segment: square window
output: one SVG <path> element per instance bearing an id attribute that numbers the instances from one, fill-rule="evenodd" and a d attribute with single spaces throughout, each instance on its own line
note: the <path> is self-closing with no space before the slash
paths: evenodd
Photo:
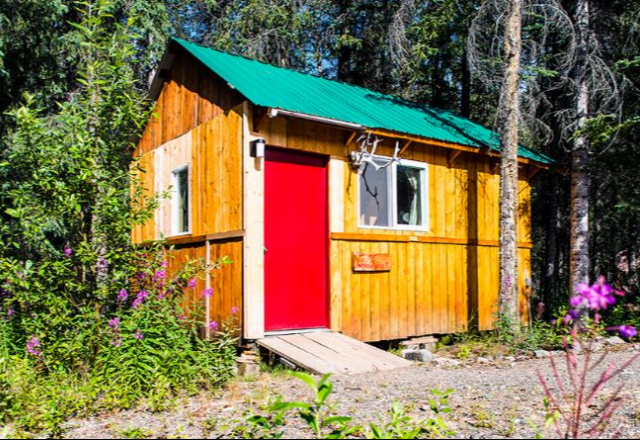
<path id="1" fill-rule="evenodd" d="M 371 163 L 365 163 L 359 173 L 359 225 L 363 227 L 417 230 L 426 230 L 428 218 L 427 211 L 427 163 L 403 160 L 384 168 L 378 169 Z M 377 163 L 382 164 L 389 158 L 376 157 Z"/>

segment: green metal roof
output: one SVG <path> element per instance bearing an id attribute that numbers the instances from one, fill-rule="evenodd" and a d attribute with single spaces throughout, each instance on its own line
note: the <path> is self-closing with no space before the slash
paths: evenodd
<path id="1" fill-rule="evenodd" d="M 176 42 L 253 103 L 260 106 L 301 113 L 361 125 L 367 128 L 393 131 L 478 148 L 485 147 L 500 152 L 499 136 L 491 130 L 453 113 L 359 87 L 306 74 L 208 48 L 184 40 L 173 38 Z M 546 156 L 520 146 L 520 156 L 544 164 L 549 164 L 553 161 Z"/>

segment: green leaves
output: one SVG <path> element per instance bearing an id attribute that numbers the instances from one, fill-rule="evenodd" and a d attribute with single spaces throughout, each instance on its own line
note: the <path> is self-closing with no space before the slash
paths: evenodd
<path id="1" fill-rule="evenodd" d="M 367 428 L 352 424 L 353 420 L 351 417 L 332 414 L 331 408 L 326 403 L 333 390 L 333 385 L 330 380 L 330 375 L 325 375 L 318 379 L 309 374 L 302 372 L 289 372 L 287 373 L 303 382 L 312 391 L 314 396 L 312 402 L 291 402 L 283 401 L 279 398 L 268 406 L 269 415 L 263 416 L 253 414 L 245 420 L 251 428 L 252 438 L 281 438 L 284 433 L 284 429 L 289 411 L 296 411 L 298 416 L 312 431 L 316 438 L 337 439 L 351 438 L 352 436 L 379 439 L 388 439 L 439 438 L 454 435 L 453 431 L 448 427 L 441 415 L 451 411 L 448 405 L 448 399 L 454 390 L 439 391 L 431 390 L 434 398 L 429 401 L 429 406 L 434 414 L 433 418 L 417 420 L 406 414 L 405 409 L 400 402 L 394 402 L 388 415 L 389 420 L 382 424 L 371 423 Z"/>

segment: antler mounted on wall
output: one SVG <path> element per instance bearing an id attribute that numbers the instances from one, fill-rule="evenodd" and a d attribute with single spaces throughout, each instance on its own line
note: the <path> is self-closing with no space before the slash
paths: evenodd
<path id="1" fill-rule="evenodd" d="M 370 163 L 377 170 L 385 168 L 396 162 L 400 161 L 399 155 L 400 151 L 399 142 L 396 142 L 393 156 L 390 158 L 375 158 L 377 148 L 379 143 L 384 141 L 375 134 L 372 139 L 372 133 L 367 133 L 362 135 L 356 140 L 359 144 L 359 150 L 350 152 L 350 156 L 351 164 L 355 169 L 359 169 L 364 163 Z"/>

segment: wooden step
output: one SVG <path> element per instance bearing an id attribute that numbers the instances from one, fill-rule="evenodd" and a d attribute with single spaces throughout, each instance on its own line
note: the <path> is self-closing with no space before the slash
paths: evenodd
<path id="1" fill-rule="evenodd" d="M 257 344 L 296 365 L 315 374 L 328 374 L 349 375 L 388 370 L 410 366 L 411 362 L 365 343 L 335 332 L 323 331 L 314 331 L 280 335 L 273 335 L 257 340 Z"/>

